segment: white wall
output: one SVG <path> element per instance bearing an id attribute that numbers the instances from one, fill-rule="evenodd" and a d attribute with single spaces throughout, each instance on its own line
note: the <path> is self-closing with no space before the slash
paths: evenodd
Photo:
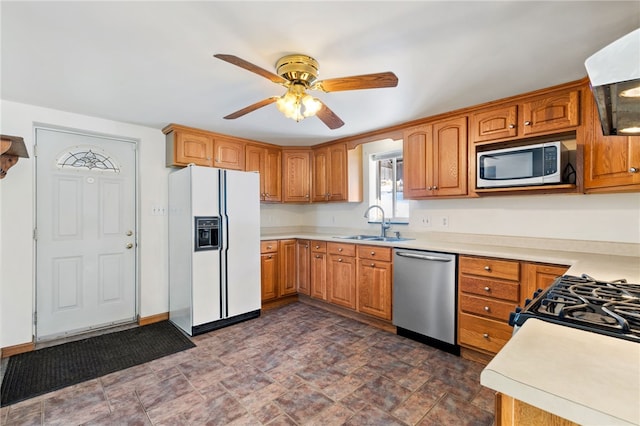
<path id="1" fill-rule="evenodd" d="M 0 348 L 31 342 L 33 333 L 32 316 L 35 304 L 34 249 L 32 231 L 35 224 L 34 205 L 35 174 L 33 154 L 34 134 L 34 124 L 44 124 L 138 140 L 139 179 L 138 183 L 139 197 L 138 241 L 139 257 L 139 289 L 138 314 L 144 317 L 168 311 L 167 220 L 167 216 L 151 216 L 151 206 L 167 206 L 167 174 L 171 170 L 165 167 L 165 138 L 160 130 L 6 101 L 0 102 L 1 133 L 23 137 L 30 155 L 30 159 L 21 158 L 0 183 L 0 252 L 2 271 L 0 275 Z"/>

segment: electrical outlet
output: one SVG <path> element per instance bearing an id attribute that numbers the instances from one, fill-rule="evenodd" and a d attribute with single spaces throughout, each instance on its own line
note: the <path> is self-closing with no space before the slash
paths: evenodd
<path id="1" fill-rule="evenodd" d="M 152 206 L 151 213 L 152 216 L 164 216 L 167 214 L 166 210 L 168 209 L 164 208 L 166 207 L 154 205 L 156 206 Z"/>
<path id="2" fill-rule="evenodd" d="M 421 219 L 421 223 L 423 227 L 430 227 L 432 226 L 432 222 L 430 216 L 423 216 Z"/>
<path id="3" fill-rule="evenodd" d="M 449 225 L 449 221 L 448 216 L 442 216 L 441 219 L 440 224 L 443 228 L 447 228 Z"/>

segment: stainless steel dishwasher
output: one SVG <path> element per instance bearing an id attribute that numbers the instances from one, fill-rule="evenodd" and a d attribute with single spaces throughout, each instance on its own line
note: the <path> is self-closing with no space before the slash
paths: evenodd
<path id="1" fill-rule="evenodd" d="M 393 270 L 393 323 L 397 328 L 397 334 L 425 343 L 459 356 L 460 350 L 456 342 L 456 280 L 457 256 L 453 254 L 422 251 L 406 249 L 394 249 Z"/>

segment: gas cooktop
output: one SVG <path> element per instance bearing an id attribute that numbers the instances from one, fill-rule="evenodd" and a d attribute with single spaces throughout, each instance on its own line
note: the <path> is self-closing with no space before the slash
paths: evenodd
<path id="1" fill-rule="evenodd" d="M 640 284 L 631 284 L 624 280 L 610 281 L 599 281 L 583 273 L 581 277 L 566 275 L 557 278 L 551 286 L 544 290 L 539 290 L 533 295 L 533 299 L 526 301 L 524 308 L 519 307 L 510 315 L 509 324 L 515 327 L 521 326 L 529 318 L 535 318 L 563 325 L 633 341 L 640 342 Z"/>

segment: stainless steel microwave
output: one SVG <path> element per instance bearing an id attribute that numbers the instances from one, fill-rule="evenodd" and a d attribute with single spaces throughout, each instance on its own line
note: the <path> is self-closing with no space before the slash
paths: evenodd
<path id="1" fill-rule="evenodd" d="M 477 153 L 477 188 L 488 188 L 539 185 L 562 183 L 563 172 L 568 162 L 568 152 L 561 142 L 542 143 L 480 152 Z"/>

